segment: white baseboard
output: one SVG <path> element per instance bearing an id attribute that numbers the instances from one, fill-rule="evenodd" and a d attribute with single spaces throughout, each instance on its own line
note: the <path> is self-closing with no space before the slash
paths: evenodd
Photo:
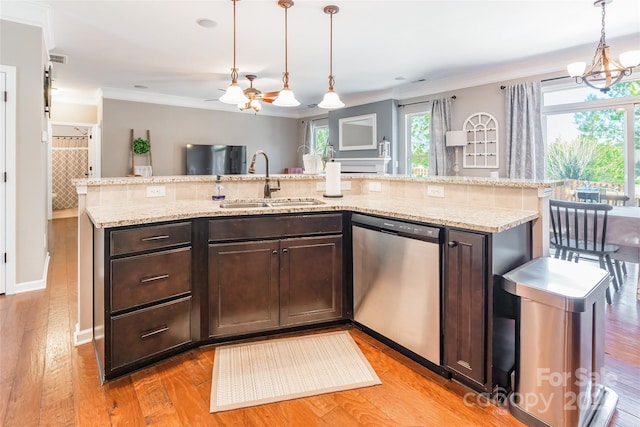
<path id="1" fill-rule="evenodd" d="M 78 346 L 92 342 L 93 333 L 92 329 L 79 330 L 79 325 L 77 322 L 76 325 L 74 335 L 74 346 Z"/>
<path id="2" fill-rule="evenodd" d="M 45 289 L 46 287 L 48 272 L 48 267 L 50 259 L 49 253 L 47 253 L 44 264 L 43 274 L 42 278 L 37 280 L 28 282 L 16 283 L 14 289 L 7 289 L 7 294 L 14 294 L 32 291 Z"/>

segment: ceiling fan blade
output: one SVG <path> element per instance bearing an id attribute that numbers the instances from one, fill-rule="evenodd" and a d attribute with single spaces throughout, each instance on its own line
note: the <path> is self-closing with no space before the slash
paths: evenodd
<path id="1" fill-rule="evenodd" d="M 267 98 L 274 99 L 278 97 L 279 93 L 279 91 L 274 91 L 276 92 L 267 92 L 263 94 L 263 98 Z"/>

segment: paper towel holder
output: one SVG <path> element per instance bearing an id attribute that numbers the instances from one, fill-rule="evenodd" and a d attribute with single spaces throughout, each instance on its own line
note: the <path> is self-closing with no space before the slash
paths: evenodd
<path id="1" fill-rule="evenodd" d="M 323 197 L 328 198 L 341 198 L 344 196 L 341 194 L 337 194 L 333 195 L 327 194 L 326 193 L 327 188 L 325 188 L 325 194 L 323 194 Z M 335 163 L 335 159 L 331 159 L 331 163 Z M 340 166 L 339 162 L 338 165 L 339 166 Z M 326 170 L 325 173 L 327 172 Z"/>

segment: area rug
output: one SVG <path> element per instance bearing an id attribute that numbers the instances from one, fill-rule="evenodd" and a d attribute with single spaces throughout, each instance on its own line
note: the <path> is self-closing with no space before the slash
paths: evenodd
<path id="1" fill-rule="evenodd" d="M 270 340 L 253 343 L 218 347 L 215 351 L 210 406 L 211 413 L 345 390 L 381 384 L 380 379 L 346 330 L 332 333 L 316 334 L 299 337 Z"/>

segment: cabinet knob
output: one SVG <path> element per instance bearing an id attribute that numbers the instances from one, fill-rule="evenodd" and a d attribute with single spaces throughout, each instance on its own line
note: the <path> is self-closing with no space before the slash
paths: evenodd
<path id="1" fill-rule="evenodd" d="M 450 241 L 447 243 L 448 247 L 453 248 L 457 246 L 458 244 L 458 242 L 456 241 Z"/>
<path id="2" fill-rule="evenodd" d="M 273 255 L 277 255 L 278 253 L 278 251 L 277 250 L 273 250 L 272 253 Z"/>
<path id="3" fill-rule="evenodd" d="M 285 248 L 281 251 L 285 254 L 289 253 L 288 252 L 288 249 L 286 248 Z"/>

